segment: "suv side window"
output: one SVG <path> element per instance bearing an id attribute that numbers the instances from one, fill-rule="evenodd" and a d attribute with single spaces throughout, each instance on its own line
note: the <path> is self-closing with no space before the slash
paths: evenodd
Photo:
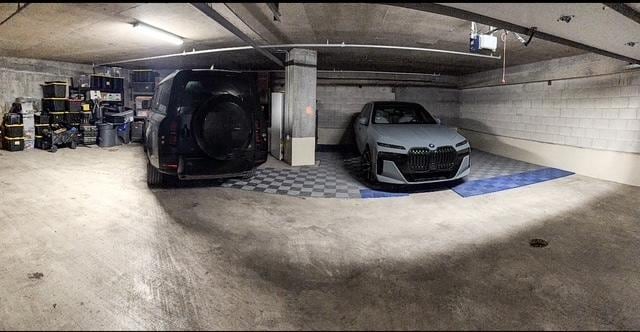
<path id="1" fill-rule="evenodd" d="M 165 114 L 169 103 L 170 95 L 171 84 L 163 84 L 159 86 L 158 85 L 158 89 L 154 96 L 152 103 L 152 110 L 160 113 Z"/>

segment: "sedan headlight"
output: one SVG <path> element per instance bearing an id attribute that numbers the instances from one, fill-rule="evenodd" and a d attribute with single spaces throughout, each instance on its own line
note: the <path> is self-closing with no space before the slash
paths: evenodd
<path id="1" fill-rule="evenodd" d="M 456 144 L 456 147 L 462 146 L 467 144 L 468 142 L 466 139 Z"/>
<path id="2" fill-rule="evenodd" d="M 389 144 L 385 143 L 377 142 L 377 145 L 383 147 L 390 148 L 394 149 L 405 150 L 405 147 L 397 145 Z"/>

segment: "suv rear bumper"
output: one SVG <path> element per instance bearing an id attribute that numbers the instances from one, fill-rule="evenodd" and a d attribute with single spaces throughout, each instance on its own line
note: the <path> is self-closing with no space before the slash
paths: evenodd
<path id="1" fill-rule="evenodd" d="M 251 159 L 245 159 L 235 160 L 231 163 L 226 163 L 222 165 L 216 161 L 208 158 L 189 158 L 181 156 L 180 155 L 176 174 L 180 180 L 186 180 L 222 179 L 226 178 L 243 177 L 251 175 L 255 170 L 255 162 Z"/>

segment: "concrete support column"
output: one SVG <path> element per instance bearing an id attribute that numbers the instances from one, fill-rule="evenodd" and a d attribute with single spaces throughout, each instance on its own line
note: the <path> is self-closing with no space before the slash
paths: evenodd
<path id="1" fill-rule="evenodd" d="M 293 166 L 315 165 L 316 111 L 317 51 L 301 49 L 292 49 L 286 56 L 285 84 L 284 139 L 284 160 Z"/>

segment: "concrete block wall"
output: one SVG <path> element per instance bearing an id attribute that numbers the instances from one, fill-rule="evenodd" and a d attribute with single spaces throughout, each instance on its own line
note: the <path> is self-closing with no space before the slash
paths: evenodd
<path id="1" fill-rule="evenodd" d="M 8 112 L 11 105 L 14 102 L 16 97 L 32 97 L 38 99 L 42 98 L 42 90 L 41 85 L 46 81 L 60 80 L 69 82 L 69 77 L 76 77 L 82 74 L 87 74 L 92 73 L 92 66 L 88 65 L 62 62 L 10 57 L 0 57 L 0 113 Z"/>
<path id="2" fill-rule="evenodd" d="M 355 114 L 359 113 L 367 102 L 374 101 L 382 101 L 395 100 L 395 94 L 392 87 L 384 86 L 341 86 L 337 85 L 331 86 L 323 85 L 319 85 L 316 92 L 318 119 L 318 144 L 347 144 L 351 142 L 353 136 L 351 125 L 351 121 Z"/>
<path id="3" fill-rule="evenodd" d="M 640 153 L 640 72 L 636 71 L 583 78 L 559 80 L 548 82 L 539 82 L 502 86 L 466 89 L 461 90 L 460 118 L 459 123 L 461 127 L 485 133 L 549 143 L 612 151 Z"/>
<path id="4" fill-rule="evenodd" d="M 416 102 L 420 104 L 433 115 L 439 118 L 444 125 L 455 127 L 460 116 L 460 91 L 457 89 L 442 88 L 408 87 L 399 87 L 395 89 L 397 101 L 405 101 Z"/>
<path id="5" fill-rule="evenodd" d="M 546 166 L 564 169 L 580 174 L 627 184 L 640 185 L 640 116 L 640 70 L 625 70 L 627 63 L 593 54 L 580 55 L 507 68 L 507 85 L 500 85 L 501 70 L 495 70 L 463 76 L 460 81 L 460 116 L 458 123 L 462 133 L 470 140 L 472 147 L 513 158 Z"/>
<path id="6" fill-rule="evenodd" d="M 323 85 L 317 87 L 318 129 L 318 144 L 349 144 L 353 141 L 351 122 L 355 114 L 359 113 L 367 102 L 374 101 L 406 101 L 419 103 L 435 116 L 439 117 L 445 125 L 455 126 L 459 113 L 459 91 L 454 89 L 431 87 L 421 87 L 357 86 Z"/>

